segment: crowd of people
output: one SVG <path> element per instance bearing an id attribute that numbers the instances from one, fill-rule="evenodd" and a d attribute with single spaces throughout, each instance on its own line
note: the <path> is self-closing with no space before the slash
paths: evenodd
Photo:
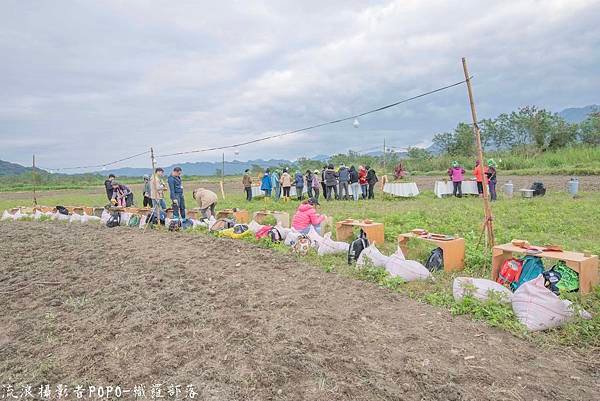
<path id="1" fill-rule="evenodd" d="M 491 202 L 497 200 L 496 186 L 497 182 L 497 163 L 492 159 L 487 160 L 487 166 L 485 166 L 482 175 L 481 162 L 477 159 L 472 173 L 475 178 L 479 195 L 483 197 L 484 191 L 484 185 L 487 185 Z M 448 170 L 448 175 L 453 184 L 453 196 L 458 197 L 462 197 L 462 183 L 464 179 L 465 170 L 456 160 Z"/>
<path id="2" fill-rule="evenodd" d="M 361 166 L 357 169 L 353 166 L 347 167 L 343 164 L 336 170 L 333 164 L 327 164 L 320 170 L 307 170 L 304 174 L 298 170 L 292 176 L 286 167 L 283 171 L 268 168 L 260 180 L 260 190 L 263 191 L 265 197 L 269 197 L 275 200 L 281 199 L 285 202 L 289 201 L 292 185 L 295 189 L 297 201 L 305 199 L 305 192 L 308 199 L 314 198 L 318 202 L 321 196 L 328 201 L 334 200 L 365 199 L 375 199 L 375 186 L 378 180 L 375 170 L 368 166 Z M 252 201 L 252 192 L 253 180 L 249 169 L 246 169 L 242 181 L 247 201 Z"/>

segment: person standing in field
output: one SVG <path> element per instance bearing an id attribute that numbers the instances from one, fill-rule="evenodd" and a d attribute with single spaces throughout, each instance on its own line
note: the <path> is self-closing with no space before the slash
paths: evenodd
<path id="1" fill-rule="evenodd" d="M 497 199 L 496 189 L 497 179 L 497 169 L 496 171 L 497 163 L 492 159 L 488 159 L 488 167 L 486 171 L 486 175 L 487 177 L 491 201 L 496 201 Z"/>
<path id="2" fill-rule="evenodd" d="M 325 179 L 325 172 L 327 168 L 327 166 L 323 166 L 323 167 L 320 173 L 320 180 L 322 191 L 322 193 L 325 199 L 327 196 L 326 186 Z"/>
<path id="3" fill-rule="evenodd" d="M 261 181 L 261 190 L 264 191 L 264 196 L 266 197 L 270 197 L 272 192 L 272 187 L 271 183 L 270 170 L 266 169 Z"/>
<path id="4" fill-rule="evenodd" d="M 208 219 L 212 216 L 215 216 L 215 210 L 216 204 L 218 199 L 216 193 L 207 189 L 203 188 L 199 188 L 193 191 L 193 197 L 196 201 L 204 218 Z"/>
<path id="5" fill-rule="evenodd" d="M 143 207 L 151 207 L 152 205 L 151 191 L 150 178 L 146 173 L 143 177 L 144 181 L 143 200 Z"/>
<path id="6" fill-rule="evenodd" d="M 109 174 L 108 178 L 104 183 L 107 197 L 109 202 L 113 199 L 113 189 L 112 184 L 113 182 L 116 178 L 114 174 Z"/>
<path id="7" fill-rule="evenodd" d="M 305 178 L 307 189 L 307 195 L 309 199 L 313 197 L 312 181 L 312 177 L 313 175 L 310 169 L 308 169 L 305 174 Z"/>
<path id="8" fill-rule="evenodd" d="M 186 217 L 186 212 L 184 194 L 184 188 L 182 184 L 182 169 L 179 167 L 175 167 L 171 174 L 168 178 L 168 182 L 170 197 L 172 203 L 173 215 L 174 219 L 179 219 L 184 220 Z"/>
<path id="9" fill-rule="evenodd" d="M 362 195 L 362 199 L 367 199 L 368 193 L 368 192 L 367 171 L 364 166 L 361 165 L 358 172 L 359 182 L 361 189 Z"/>
<path id="10" fill-rule="evenodd" d="M 338 170 L 339 186 L 339 198 L 341 199 L 348 200 L 349 196 L 349 171 L 343 162 Z"/>
<path id="11" fill-rule="evenodd" d="M 328 201 L 332 200 L 332 193 L 336 194 L 335 195 L 335 199 L 338 199 L 337 183 L 338 176 L 334 168 L 333 164 L 329 164 L 326 169 L 324 175 L 326 187 L 326 198 Z"/>
<path id="12" fill-rule="evenodd" d="M 453 183 L 453 196 L 460 198 L 462 198 L 462 181 L 464 180 L 464 176 L 465 170 L 459 165 L 458 161 L 453 161 L 452 166 L 448 171 L 448 174 Z"/>
<path id="13" fill-rule="evenodd" d="M 366 181 L 367 179 L 368 187 L 368 199 L 374 199 L 374 190 L 375 186 L 378 181 L 378 178 L 374 169 L 367 166 L 366 168 L 367 172 Z"/>
<path id="14" fill-rule="evenodd" d="M 300 171 L 298 169 L 295 174 L 295 183 L 297 199 L 302 201 L 303 197 L 304 181 L 304 177 Z"/>
<path id="15" fill-rule="evenodd" d="M 153 211 L 152 216 L 153 216 L 155 208 L 159 210 L 159 216 L 156 218 L 159 220 L 164 220 L 165 216 L 165 211 L 167 207 L 164 197 L 164 193 L 166 188 L 166 185 L 162 179 L 164 175 L 164 171 L 162 168 L 158 167 L 151 178 L 151 186 L 150 195 L 151 195 Z"/>
<path id="16" fill-rule="evenodd" d="M 319 200 L 321 183 L 319 178 L 320 176 L 320 172 L 319 170 L 315 170 L 311 180 L 311 185 L 313 192 L 314 197 L 317 201 Z"/>
<path id="17" fill-rule="evenodd" d="M 280 182 L 279 171 L 275 169 L 274 169 L 270 176 L 271 180 L 272 189 L 274 198 L 278 201 L 280 199 L 281 195 L 281 186 Z"/>
<path id="18" fill-rule="evenodd" d="M 242 182 L 246 196 L 246 199 L 248 202 L 252 201 L 252 180 L 249 169 L 246 169 L 243 176 Z"/>
<path id="19" fill-rule="evenodd" d="M 353 200 L 358 201 L 360 194 L 361 191 L 359 181 L 359 177 L 358 173 L 353 165 L 352 165 L 349 170 L 349 179 L 350 187 L 352 191 Z"/>
<path id="20" fill-rule="evenodd" d="M 288 168 L 285 168 L 280 178 L 280 183 L 282 188 L 283 194 L 283 198 L 284 202 L 285 202 L 289 201 L 290 195 L 290 191 L 292 180 L 292 178 L 288 172 Z"/>
<path id="21" fill-rule="evenodd" d="M 477 160 L 473 171 L 473 176 L 475 177 L 477 185 L 478 193 L 480 197 L 483 197 L 483 192 L 484 194 L 483 187 L 483 175 L 481 169 L 481 165 L 480 160 Z"/>

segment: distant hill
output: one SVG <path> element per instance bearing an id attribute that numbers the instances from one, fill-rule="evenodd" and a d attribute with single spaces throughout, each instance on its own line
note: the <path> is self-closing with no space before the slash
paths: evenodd
<path id="1" fill-rule="evenodd" d="M 600 105 L 588 105 L 588 106 L 577 108 L 569 108 L 565 109 L 558 113 L 560 116 L 570 123 L 578 123 L 584 121 L 591 113 L 595 112 L 600 111 Z"/>
<path id="2" fill-rule="evenodd" d="M 167 166 L 162 166 L 167 173 L 171 171 L 176 166 L 181 167 L 185 175 L 206 176 L 210 176 L 214 175 L 216 171 L 222 168 L 222 162 L 196 162 L 194 163 L 178 163 Z M 264 168 L 278 166 L 282 164 L 291 164 L 290 160 L 276 159 L 267 160 L 257 159 L 258 160 L 238 161 L 225 162 L 225 175 L 231 175 L 243 173 L 245 169 L 249 169 L 254 165 L 258 165 Z M 134 177 L 142 176 L 151 172 L 151 168 L 134 168 L 124 167 L 126 168 L 110 169 L 95 173 L 105 175 L 112 173 L 117 176 Z"/>
<path id="3" fill-rule="evenodd" d="M 0 176 L 6 176 L 17 175 L 25 173 L 31 171 L 31 167 L 26 167 L 18 164 L 0 160 Z"/>

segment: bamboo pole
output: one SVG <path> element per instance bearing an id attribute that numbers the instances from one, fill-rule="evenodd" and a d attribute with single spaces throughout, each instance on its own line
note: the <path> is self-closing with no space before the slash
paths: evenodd
<path id="1" fill-rule="evenodd" d="M 33 205 L 37 207 L 36 187 L 36 177 L 37 179 L 36 171 L 35 154 L 33 154 L 32 159 L 32 180 L 33 200 Z"/>
<path id="2" fill-rule="evenodd" d="M 224 198 L 225 200 L 224 182 L 224 178 L 225 162 L 225 155 L 223 151 L 222 156 L 222 163 L 221 180 L 220 187 L 223 200 Z"/>
<path id="3" fill-rule="evenodd" d="M 483 179 L 483 200 L 485 219 L 484 224 L 484 228 L 488 245 L 490 248 L 495 245 L 495 241 L 493 227 L 493 216 L 489 200 L 489 196 L 484 166 L 484 157 L 479 126 L 477 122 L 478 121 L 470 78 L 468 71 L 466 58 L 462 57 L 462 62 L 463 68 L 468 94 L 473 124 L 473 129 L 477 148 L 478 156 L 480 163 L 479 169 L 480 168 Z"/>
<path id="4" fill-rule="evenodd" d="M 155 173 L 156 175 L 156 166 L 155 162 L 156 162 L 154 155 L 153 147 L 151 147 L 150 150 L 151 161 L 152 169 L 152 173 L 150 176 L 150 184 L 152 187 L 152 181 L 154 178 Z M 150 215 L 151 217 L 156 216 L 157 221 L 159 226 L 160 224 L 160 210 L 159 212 L 160 207 L 158 202 L 156 202 L 156 204 L 152 206 L 152 212 Z M 147 227 L 148 227 L 149 223 L 147 220 L 144 226 L 143 232 L 145 233 Z"/>

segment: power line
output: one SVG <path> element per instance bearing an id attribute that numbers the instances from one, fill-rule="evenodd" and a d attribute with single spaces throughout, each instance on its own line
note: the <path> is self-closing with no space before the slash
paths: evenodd
<path id="1" fill-rule="evenodd" d="M 286 132 L 279 134 L 272 135 L 234 144 L 201 149 L 177 152 L 165 154 L 159 154 L 155 157 L 169 157 L 188 154 L 198 153 L 235 148 L 290 135 L 338 123 L 355 119 L 374 113 L 378 112 L 430 95 L 464 84 L 467 80 L 464 80 L 454 83 L 389 104 L 367 111 L 342 118 L 337 119 Z M 54 171 L 73 170 L 96 168 L 103 168 L 125 161 L 138 157 L 149 154 L 151 151 L 145 151 L 121 159 L 105 163 L 90 165 L 69 167 L 51 168 L 44 168 L 44 170 Z"/>

